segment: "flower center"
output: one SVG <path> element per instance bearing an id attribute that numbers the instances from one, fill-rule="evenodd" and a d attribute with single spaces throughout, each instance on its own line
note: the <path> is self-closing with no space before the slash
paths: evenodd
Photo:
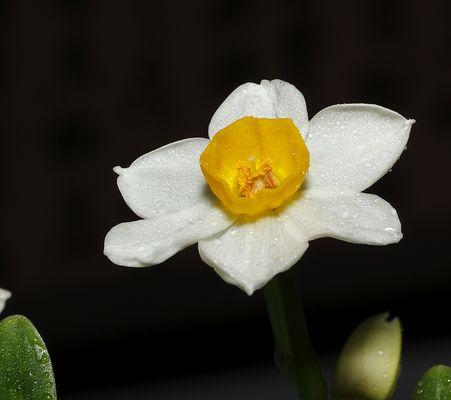
<path id="1" fill-rule="evenodd" d="M 274 174 L 270 160 L 266 160 L 257 168 L 254 161 L 253 166 L 248 162 L 239 160 L 237 168 L 238 171 L 237 176 L 240 196 L 245 197 L 253 197 L 264 188 L 273 189 L 278 186 L 278 181 Z M 256 169 L 256 172 L 252 171 Z"/>
<path id="2" fill-rule="evenodd" d="M 291 119 L 271 119 L 248 117 L 244 117 L 216 133 L 200 157 L 200 163 L 203 174 L 212 191 L 229 211 L 236 214 L 256 215 L 278 207 L 285 201 L 292 197 L 302 184 L 309 166 L 309 155 L 308 150 L 298 130 Z"/>

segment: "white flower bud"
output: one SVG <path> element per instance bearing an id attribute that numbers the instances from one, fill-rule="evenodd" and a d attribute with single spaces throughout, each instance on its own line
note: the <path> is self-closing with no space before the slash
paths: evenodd
<path id="1" fill-rule="evenodd" d="M 381 400 L 386 400 L 390 398 L 395 390 L 400 370 L 400 362 L 402 339 L 401 326 L 398 319 L 388 320 L 388 312 L 367 319 L 356 328 L 349 337 L 340 355 L 337 365 L 334 378 L 334 392 L 337 398 L 344 399 Z"/>
<path id="2" fill-rule="evenodd" d="M 11 297 L 11 292 L 8 291 L 0 288 L 0 313 L 2 312 L 5 306 L 5 302 Z"/>

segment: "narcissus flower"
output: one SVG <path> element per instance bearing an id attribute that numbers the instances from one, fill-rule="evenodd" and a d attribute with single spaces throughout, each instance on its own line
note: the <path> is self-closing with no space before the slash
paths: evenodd
<path id="1" fill-rule="evenodd" d="M 361 192 L 373 184 L 391 168 L 405 148 L 413 120 L 408 120 L 396 112 L 376 105 L 362 104 L 344 104 L 331 106 L 319 112 L 309 122 L 304 96 L 292 85 L 280 80 L 264 81 L 260 84 L 246 83 L 234 90 L 214 114 L 209 126 L 209 138 L 194 138 L 178 141 L 141 156 L 127 168 L 115 167 L 114 171 L 118 174 L 118 186 L 128 206 L 142 219 L 117 225 L 106 235 L 104 252 L 115 264 L 137 267 L 159 264 L 182 249 L 197 242 L 202 260 L 213 268 L 225 281 L 238 286 L 249 294 L 262 287 L 275 275 L 290 268 L 303 256 L 310 240 L 327 236 L 355 243 L 382 245 L 398 242 L 402 236 L 400 223 L 395 209 L 378 196 Z"/>

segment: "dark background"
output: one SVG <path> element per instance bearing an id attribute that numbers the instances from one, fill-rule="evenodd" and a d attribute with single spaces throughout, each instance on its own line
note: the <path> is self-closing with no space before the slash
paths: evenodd
<path id="1" fill-rule="evenodd" d="M 314 345 L 325 361 L 339 350 L 350 330 L 362 319 L 387 309 L 400 317 L 404 327 L 405 357 L 417 366 L 409 372 L 414 380 L 433 362 L 451 362 L 450 288 L 451 284 L 450 241 L 451 57 L 450 11 L 446 1 L 284 1 L 193 0 L 188 2 L 139 2 L 71 0 L 42 0 L 34 2 L 8 1 L 0 2 L 1 50 L 1 215 L 1 286 L 14 292 L 4 314 L 22 313 L 31 318 L 45 338 L 53 360 L 60 395 L 99 393 L 105 390 L 127 390 L 135 385 L 150 385 L 149 399 L 154 386 L 182 392 L 188 383 L 206 376 L 234 373 L 245 377 L 271 364 L 273 342 L 261 292 L 251 297 L 227 284 L 201 262 L 194 245 L 157 267 L 136 270 L 115 266 L 102 255 L 104 234 L 115 224 L 136 218 L 122 200 L 111 168 L 116 165 L 128 166 L 139 155 L 178 139 L 206 135 L 210 117 L 223 99 L 242 82 L 279 78 L 295 84 L 305 95 L 310 116 L 329 105 L 344 102 L 365 102 L 383 105 L 415 120 L 407 150 L 391 172 L 369 190 L 388 200 L 399 212 L 405 237 L 398 245 L 383 247 L 358 246 L 327 239 L 314 241 L 296 269 Z M 438 342 L 437 360 L 424 360 L 418 350 Z M 223 384 L 232 388 L 237 380 L 223 378 Z"/>

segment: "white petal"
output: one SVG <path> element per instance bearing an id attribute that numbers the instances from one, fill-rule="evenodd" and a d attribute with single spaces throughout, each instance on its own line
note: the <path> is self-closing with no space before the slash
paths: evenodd
<path id="1" fill-rule="evenodd" d="M 309 123 L 306 103 L 303 94 L 294 86 L 282 80 L 277 79 L 270 81 L 264 80 L 260 83 L 267 91 L 270 95 L 273 101 L 276 116 L 279 118 L 291 118 L 301 133 L 303 137 L 307 136 Z"/>
<path id="2" fill-rule="evenodd" d="M 298 261 L 308 247 L 308 243 L 298 235 L 294 235 L 284 224 L 282 219 L 275 212 L 271 212 L 250 222 L 246 217 L 241 217 L 235 224 L 224 232 L 208 239 L 199 242 L 199 250 L 202 260 L 212 267 L 225 281 L 239 287 L 250 295 L 256 290 L 262 287 L 277 274 L 288 269 Z"/>
<path id="3" fill-rule="evenodd" d="M 390 169 L 400 156 L 406 145 L 413 120 L 408 120 L 396 112 L 379 106 L 366 104 L 345 104 L 328 107 L 316 114 L 310 122 L 309 131 L 306 141 L 311 157 L 308 177 L 304 186 L 310 188 L 336 187 L 356 191 L 362 191 L 370 186 L 384 175 Z"/>
<path id="4" fill-rule="evenodd" d="M 0 288 L 0 313 L 2 312 L 5 306 L 6 301 L 11 297 L 11 292 L 8 291 Z"/>
<path id="5" fill-rule="evenodd" d="M 307 133 L 308 127 L 308 118 L 305 100 L 301 92 L 292 85 L 281 80 L 276 79 L 271 81 L 263 80 L 260 85 L 253 83 L 246 83 L 240 86 L 229 95 L 220 106 L 212 117 L 209 127 L 209 135 L 211 139 L 216 132 L 224 128 L 240 118 L 247 116 L 252 116 L 262 118 L 291 118 L 304 137 Z"/>
<path id="6" fill-rule="evenodd" d="M 203 239 L 222 231 L 234 222 L 234 217 L 225 213 L 217 204 L 210 194 L 210 200 L 205 200 L 201 203 L 189 209 L 183 209 L 153 218 L 119 224 L 111 229 L 105 238 L 104 253 L 114 264 L 132 267 L 140 267 L 158 264 L 164 261 L 182 249 Z"/>
<path id="7" fill-rule="evenodd" d="M 297 199 L 293 199 L 280 213 L 296 228 L 300 235 L 310 240 L 327 236 L 354 243 L 381 245 L 396 243 L 402 238 L 401 225 L 395 209 L 386 201 L 375 195 L 363 193 L 349 193 L 309 191 L 304 191 Z"/>
<path id="8" fill-rule="evenodd" d="M 117 167 L 113 170 L 119 174 L 117 182 L 124 199 L 130 208 L 139 216 L 144 218 L 162 215 L 172 211 L 191 208 L 204 199 L 206 193 L 210 191 L 200 169 L 199 160 L 200 155 L 208 144 L 210 140 L 203 138 L 192 138 L 169 144 L 142 156 L 132 163 L 129 168 L 123 168 Z"/>

